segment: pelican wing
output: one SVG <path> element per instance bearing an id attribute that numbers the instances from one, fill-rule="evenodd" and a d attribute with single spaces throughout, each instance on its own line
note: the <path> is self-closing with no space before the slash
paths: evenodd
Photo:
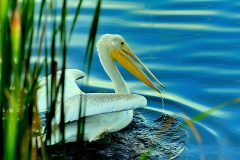
<path id="1" fill-rule="evenodd" d="M 65 117 L 64 121 L 69 122 L 74 121 L 79 119 L 79 117 L 83 117 L 100 114 L 135 109 L 133 108 L 145 107 L 147 102 L 145 97 L 139 95 L 133 94 L 127 94 L 105 93 L 90 93 L 86 94 L 81 91 L 77 85 L 75 81 L 84 77 L 86 75 L 82 71 L 75 69 L 65 69 L 65 80 L 64 103 L 64 113 Z M 51 96 L 51 80 L 52 76 L 50 74 L 48 77 L 44 77 L 38 82 L 41 87 L 38 91 L 38 109 L 39 113 L 45 113 L 49 106 L 47 106 L 47 92 Z M 55 117 L 51 123 L 60 123 L 61 117 L 61 101 L 62 91 L 60 90 L 57 97 L 56 102 Z M 57 71 L 57 82 L 59 82 L 61 74 L 61 71 Z M 48 105 L 50 105 L 50 97 L 49 95 L 48 101 L 49 99 Z M 48 91 L 47 88 L 47 80 L 48 82 Z"/>
<path id="2" fill-rule="evenodd" d="M 84 77 L 85 76 L 84 72 L 81 71 L 76 69 L 66 69 L 65 72 L 65 86 L 64 97 L 65 99 L 73 96 L 77 94 L 81 94 L 84 93 L 80 90 L 75 81 Z M 39 82 L 40 89 L 37 91 L 38 99 L 37 104 L 38 102 L 38 111 L 40 112 L 44 112 L 49 109 L 47 105 L 47 95 L 48 97 L 48 105 L 52 104 L 51 103 L 50 101 L 50 97 L 52 90 L 51 82 L 52 80 L 52 75 L 49 75 L 49 76 L 41 78 Z M 59 103 L 61 102 L 62 90 L 60 86 L 60 89 L 58 93 L 57 102 L 55 103 Z M 57 84 L 59 83 L 62 72 L 63 71 L 58 71 L 56 75 L 56 80 Z M 47 80 L 48 82 L 48 90 L 47 87 Z"/>
<path id="3" fill-rule="evenodd" d="M 69 98 L 64 101 L 64 106 L 65 122 L 69 122 L 77 120 L 81 117 L 89 116 L 94 115 L 106 113 L 116 112 L 118 111 L 129 110 L 142 107 L 145 107 L 147 103 L 146 98 L 142 96 L 134 94 L 126 94 L 106 93 L 92 93 L 88 94 L 80 94 L 73 96 Z M 60 120 L 61 110 L 59 105 L 55 113 L 55 118 L 52 123 L 60 123 L 61 118 Z"/>

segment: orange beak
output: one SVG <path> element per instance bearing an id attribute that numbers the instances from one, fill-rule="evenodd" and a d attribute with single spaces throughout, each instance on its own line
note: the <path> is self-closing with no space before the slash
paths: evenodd
<path id="1" fill-rule="evenodd" d="M 166 88 L 151 72 L 142 62 L 129 47 L 126 43 L 121 49 L 114 49 L 110 50 L 110 54 L 112 58 L 112 59 L 117 61 L 126 69 L 136 77 L 146 84 L 150 87 L 157 91 L 157 92 L 161 93 L 161 92 L 154 84 L 150 79 L 142 70 L 137 64 L 136 62 L 138 62 L 147 72 L 150 75 L 156 80 L 158 84 L 164 88 L 165 91 L 166 89 Z"/>

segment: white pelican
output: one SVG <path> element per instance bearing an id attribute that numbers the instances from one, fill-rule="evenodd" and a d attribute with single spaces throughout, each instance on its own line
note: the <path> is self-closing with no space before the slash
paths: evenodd
<path id="1" fill-rule="evenodd" d="M 134 108 L 145 107 L 147 103 L 145 97 L 134 94 L 130 94 L 130 91 L 126 83 L 117 68 L 114 61 L 120 62 L 119 63 L 135 76 L 152 88 L 160 93 L 160 91 L 134 61 L 138 62 L 165 90 L 165 88 L 140 60 L 129 47 L 124 39 L 120 35 L 104 34 L 97 43 L 97 49 L 100 61 L 104 69 L 114 85 L 115 93 L 83 93 L 78 87 L 75 81 L 84 77 L 85 75 L 82 71 L 75 69 L 66 69 L 65 80 L 64 105 L 65 123 L 65 142 L 77 141 L 77 121 L 79 117 L 80 102 L 82 103 L 81 107 L 81 117 L 85 117 L 84 136 L 84 141 L 92 141 L 101 138 L 101 135 L 106 132 L 112 132 L 120 130 L 128 125 L 132 121 Z M 60 111 L 61 93 L 59 93 L 56 106 L 55 117 L 51 124 L 55 126 L 55 130 L 52 134 L 52 144 L 59 142 L 62 138 L 59 133 L 59 127 L 56 127 L 60 121 Z M 46 76 L 40 80 L 39 84 L 43 87 L 38 90 L 38 108 L 39 112 L 43 112 L 47 110 L 46 101 Z M 59 79 L 61 72 L 60 70 L 57 74 Z M 50 83 L 51 75 L 47 77 Z M 51 91 L 49 85 L 49 92 Z"/>

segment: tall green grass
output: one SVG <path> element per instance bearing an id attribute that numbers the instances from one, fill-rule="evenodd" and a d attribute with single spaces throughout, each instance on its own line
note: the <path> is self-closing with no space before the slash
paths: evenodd
<path id="1" fill-rule="evenodd" d="M 23 0 L 20 3 L 16 0 L 1 0 L 0 3 L 0 118 L 0 159 L 8 160 L 11 159 L 35 159 L 39 156 L 46 160 L 51 154 L 51 146 L 46 146 L 46 142 L 51 140 L 51 121 L 54 116 L 56 104 L 55 100 L 61 87 L 62 92 L 61 119 L 60 127 L 61 129 L 62 141 L 58 148 L 65 153 L 64 132 L 65 125 L 64 120 L 64 105 L 63 101 L 64 87 L 64 80 L 68 43 L 71 39 L 72 34 L 81 8 L 82 0 L 79 0 L 69 31 L 66 27 L 66 21 L 68 9 L 67 4 L 67 0 L 57 1 L 59 0 L 51 0 L 49 1 L 43 0 L 37 5 L 34 0 Z M 41 126 L 37 108 L 37 91 L 39 88 L 38 82 L 41 72 L 45 72 L 45 75 L 52 74 L 51 82 L 47 81 L 47 85 L 51 83 L 51 94 L 47 96 L 50 102 L 46 100 L 47 106 L 51 106 L 47 114 L 46 137 L 46 141 L 41 141 L 41 155 L 38 155 L 37 147 L 33 146 L 32 141 L 35 133 L 41 133 Z M 87 68 L 90 68 L 95 38 L 97 31 L 98 18 L 100 13 L 101 0 L 98 0 L 89 36 L 85 58 L 88 62 Z M 51 36 L 51 46 L 48 48 L 46 35 L 47 25 L 47 19 L 50 15 L 53 17 Z M 59 41 L 61 46 L 57 49 L 61 51 L 62 62 L 62 66 L 58 66 L 56 59 L 57 42 Z M 57 3 L 61 3 L 61 19 L 59 24 L 56 19 L 57 13 L 56 9 Z M 79 120 L 79 124 L 78 141 L 82 140 L 83 122 Z M 59 83 L 56 79 L 56 72 L 59 67 L 63 70 Z M 37 60 L 32 64 L 31 57 L 37 55 Z M 37 53 L 33 53 L 33 45 L 38 47 Z M 34 16 L 35 14 L 39 15 L 36 26 Z M 39 13 L 36 13 L 36 5 L 40 6 Z M 43 63 L 39 60 L 45 56 L 45 62 Z M 63 159 L 65 158 L 65 154 L 63 154 Z M 49 65 L 49 57 L 51 62 Z M 38 134 L 41 138 L 42 134 Z M 78 157 L 81 158 L 79 153 Z"/>

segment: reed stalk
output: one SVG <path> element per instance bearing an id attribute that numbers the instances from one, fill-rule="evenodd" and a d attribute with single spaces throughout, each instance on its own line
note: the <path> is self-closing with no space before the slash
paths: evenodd
<path id="1" fill-rule="evenodd" d="M 62 138 L 59 148 L 65 153 L 65 147 L 64 137 L 65 133 L 64 112 L 64 78 L 66 66 L 67 49 L 76 23 L 81 8 L 82 0 L 79 0 L 73 20 L 69 31 L 66 27 L 66 23 L 68 7 L 66 0 L 62 0 L 61 15 L 61 20 L 58 24 L 56 19 L 57 13 L 56 5 L 61 1 L 53 0 L 48 1 L 43 0 L 39 3 L 33 0 L 23 0 L 19 2 L 16 0 L 0 0 L 0 118 L 0 159 L 6 160 L 13 159 L 38 159 L 39 156 L 47 160 L 51 155 L 51 146 L 46 146 L 47 142 L 51 142 L 51 122 L 53 118 L 56 105 L 56 99 L 61 88 L 62 99 L 61 100 L 61 120 L 60 127 Z M 50 95 L 46 90 L 47 100 L 45 103 L 49 106 L 47 114 L 47 121 L 45 133 L 47 139 L 43 139 L 44 136 L 41 133 L 42 128 L 37 106 L 37 90 L 41 87 L 38 83 L 40 76 L 45 71 L 45 76 L 52 74 L 51 82 L 47 81 L 47 90 L 50 83 L 51 91 Z M 89 35 L 89 40 L 87 44 L 87 49 L 85 57 L 89 55 L 87 68 L 90 68 L 97 27 L 101 1 L 99 0 L 97 5 Z M 46 35 L 47 25 L 49 15 L 53 17 L 51 39 L 51 44 L 49 48 L 48 44 Z M 61 52 L 62 62 L 60 67 L 56 60 L 56 52 L 57 48 Z M 37 149 L 37 146 L 32 144 L 36 141 L 36 133 L 40 137 L 41 149 Z M 58 68 L 62 68 L 62 73 L 59 83 L 55 75 Z M 36 5 L 40 6 L 39 14 L 35 12 Z M 33 46 L 37 46 L 37 53 L 33 53 Z M 79 137 L 83 136 L 83 130 L 79 129 Z M 30 61 L 33 57 L 38 57 L 35 62 Z M 33 18 L 35 14 L 39 15 L 37 20 Z M 60 48 L 55 44 L 58 40 L 60 43 Z M 84 123 L 79 123 L 78 127 L 81 128 Z M 44 58 L 44 63 L 40 60 Z M 65 159 L 65 154 L 61 157 Z M 37 24 L 33 23 L 37 21 Z M 48 63 L 50 59 L 51 63 Z"/>

